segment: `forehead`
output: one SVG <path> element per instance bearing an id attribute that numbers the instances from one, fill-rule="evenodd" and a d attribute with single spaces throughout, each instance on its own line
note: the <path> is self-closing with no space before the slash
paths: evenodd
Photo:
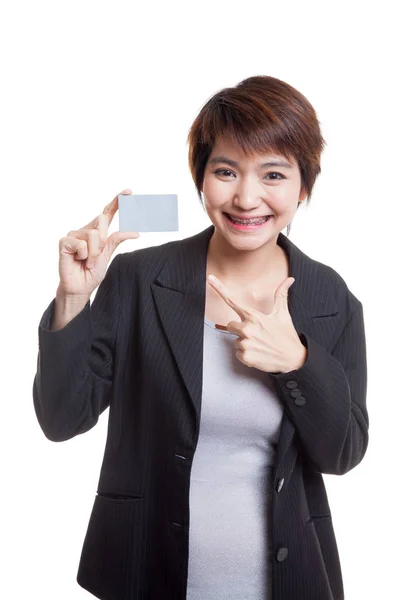
<path id="1" fill-rule="evenodd" d="M 282 160 L 296 166 L 296 162 L 294 158 L 289 159 L 276 151 L 268 151 L 261 153 L 257 153 L 247 157 L 243 149 L 237 144 L 230 140 L 221 137 L 216 142 L 209 157 L 209 160 L 219 157 L 227 157 L 241 164 L 248 163 L 253 163 L 257 165 L 268 159 Z"/>

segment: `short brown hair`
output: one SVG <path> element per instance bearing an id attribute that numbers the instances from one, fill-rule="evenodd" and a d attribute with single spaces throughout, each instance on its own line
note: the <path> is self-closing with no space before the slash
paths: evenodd
<path id="1" fill-rule="evenodd" d="M 250 157 L 267 152 L 277 152 L 290 160 L 294 158 L 298 164 L 301 176 L 301 189 L 307 191 L 307 203 L 309 203 L 316 178 L 320 172 L 320 157 L 326 143 L 322 136 L 316 112 L 308 100 L 296 89 L 282 80 L 269 76 L 258 75 L 244 79 L 234 87 L 224 88 L 214 95 L 204 104 L 189 131 L 187 142 L 189 146 L 188 160 L 190 171 L 202 205 L 201 188 L 203 183 L 205 167 L 217 138 L 223 136 L 241 147 L 246 156 Z"/>

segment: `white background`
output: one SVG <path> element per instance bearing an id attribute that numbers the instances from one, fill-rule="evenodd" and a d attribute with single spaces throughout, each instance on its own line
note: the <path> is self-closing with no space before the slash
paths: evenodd
<path id="1" fill-rule="evenodd" d="M 368 405 L 370 420 L 370 444 L 363 463 L 344 476 L 324 475 L 341 558 L 347 600 L 398 598 L 399 518 L 398 476 L 399 330 L 397 313 L 399 208 L 399 49 L 395 2 L 252 2 L 129 2 L 16 0 L 2 3 L 0 15 L 1 97 L 1 157 L 2 270 L 1 509 L 1 561 L 0 596 L 5 599 L 77 600 L 91 597 L 75 580 L 81 548 L 96 488 L 104 449 L 108 411 L 92 431 L 61 444 L 48 441 L 40 429 L 33 410 L 32 387 L 36 368 L 39 319 L 55 295 L 58 282 L 58 239 L 90 221 L 120 191 L 130 186 L 134 193 L 177 193 L 179 198 L 180 230 L 177 234 L 141 234 L 140 239 L 123 242 L 116 252 L 124 252 L 192 235 L 212 224 L 200 206 L 188 168 L 186 138 L 190 125 L 209 96 L 254 74 L 270 75 L 283 79 L 301 91 L 315 107 L 327 145 L 310 206 L 299 208 L 289 238 L 308 255 L 336 269 L 363 304 L 368 352 Z M 119 228 L 116 214 L 109 233 Z"/>

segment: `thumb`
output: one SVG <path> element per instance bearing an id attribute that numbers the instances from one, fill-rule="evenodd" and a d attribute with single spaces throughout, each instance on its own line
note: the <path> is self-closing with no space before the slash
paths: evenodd
<path id="1" fill-rule="evenodd" d="M 278 310 L 283 309 L 288 310 L 288 291 L 291 286 L 295 280 L 293 277 L 289 277 L 280 284 L 277 289 L 275 293 L 275 305 Z"/>
<path id="2" fill-rule="evenodd" d="M 108 261 L 110 260 L 110 258 L 119 244 L 124 241 L 128 239 L 135 239 L 141 236 L 138 232 L 128 231 L 130 232 L 122 232 L 116 231 L 109 237 L 104 248 L 104 252 Z"/>

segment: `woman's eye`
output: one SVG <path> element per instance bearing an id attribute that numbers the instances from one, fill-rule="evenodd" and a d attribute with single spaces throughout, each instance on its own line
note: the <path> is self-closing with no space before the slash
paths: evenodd
<path id="1" fill-rule="evenodd" d="M 213 172 L 216 174 L 223 173 L 225 173 L 223 174 L 230 173 L 232 172 L 229 170 L 223 169 L 219 169 Z M 225 176 L 227 175 L 223 175 Z"/>
<path id="2" fill-rule="evenodd" d="M 286 178 L 281 174 L 276 172 L 272 172 L 272 173 L 267 174 L 270 175 L 277 175 L 282 179 Z M 276 179 L 275 177 L 274 179 Z"/>
<path id="3" fill-rule="evenodd" d="M 272 173 L 268 173 L 265 177 L 267 177 L 270 175 L 277 175 L 278 177 L 279 178 L 274 177 L 274 178 L 270 180 L 274 180 L 285 179 L 285 176 L 277 172 L 270 172 Z M 228 176 L 225 174 L 229 173 L 231 173 L 233 172 L 227 169 L 219 169 L 213 172 L 216 174 L 221 174 L 224 176 Z"/>

